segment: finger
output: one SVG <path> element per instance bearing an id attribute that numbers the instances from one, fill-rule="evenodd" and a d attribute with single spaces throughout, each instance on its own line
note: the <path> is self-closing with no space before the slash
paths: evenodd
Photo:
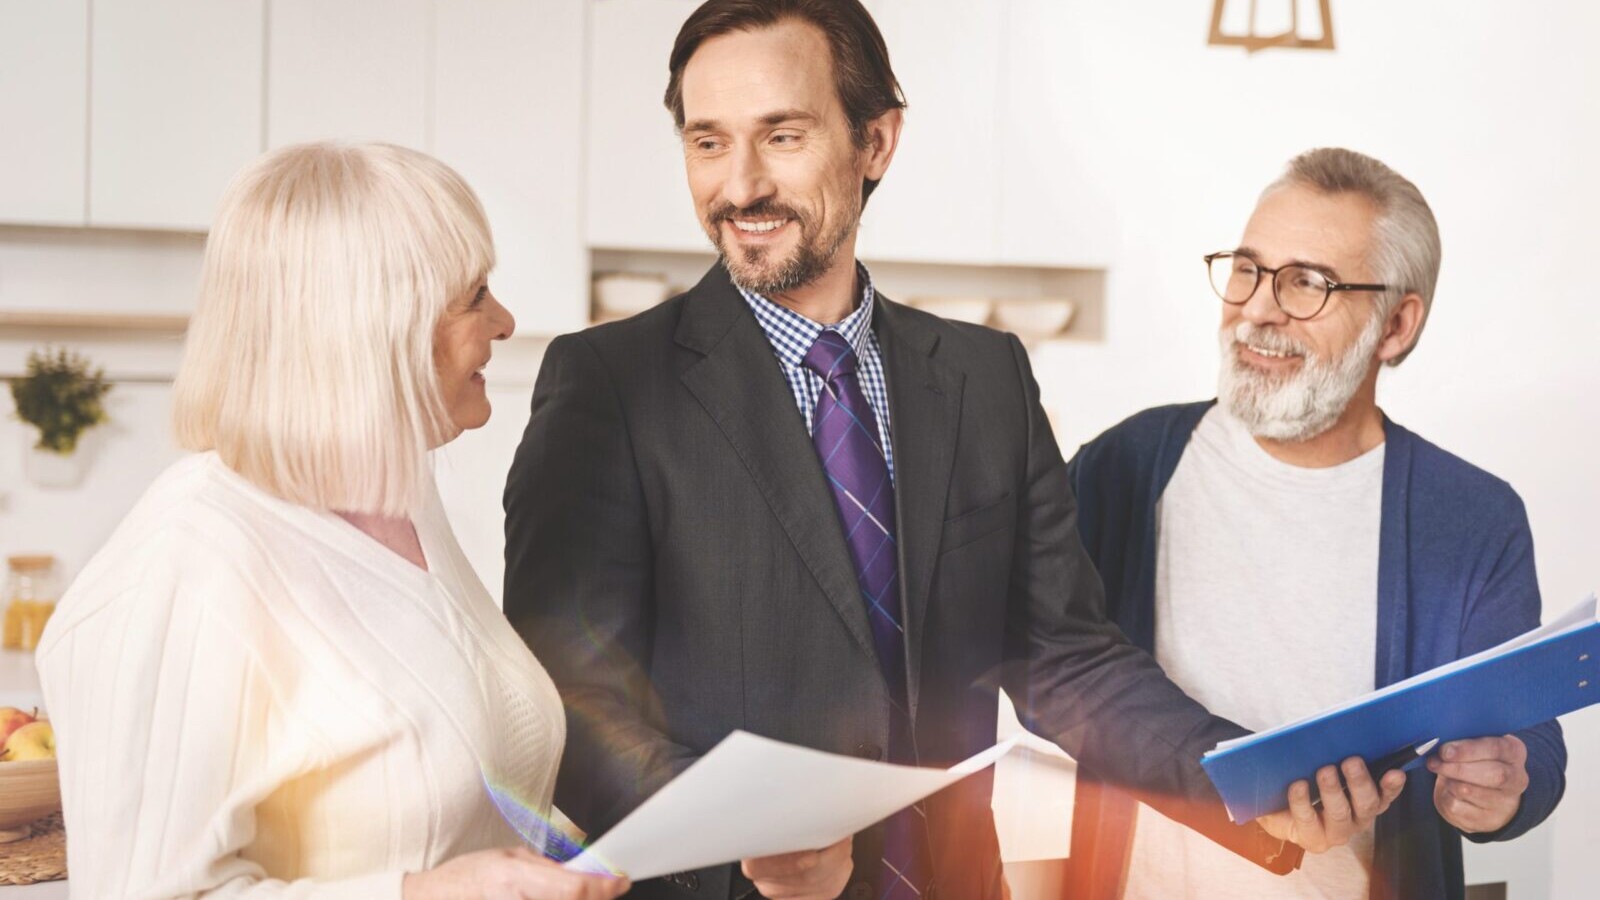
<path id="1" fill-rule="evenodd" d="M 1498 737 L 1484 737 L 1480 738 L 1454 741 L 1443 745 L 1439 750 L 1438 755 L 1444 762 L 1469 762 L 1502 759 L 1512 751 L 1506 738 Z M 1510 738 L 1520 745 L 1520 740 Z"/>
<path id="2" fill-rule="evenodd" d="M 1497 790 L 1519 788 L 1518 769 L 1499 760 L 1461 763 L 1442 762 L 1435 760 L 1429 760 L 1428 769 L 1443 778 Z"/>
<path id="3" fill-rule="evenodd" d="M 1311 806 L 1309 784 L 1305 779 L 1292 784 L 1288 792 L 1289 814 L 1294 819 L 1291 831 L 1294 842 L 1309 850 L 1315 850 L 1321 847 L 1324 839 L 1324 829 L 1315 809 Z"/>
<path id="4" fill-rule="evenodd" d="M 1488 824 L 1494 812 L 1485 808 L 1461 793 L 1461 783 L 1441 780 L 1436 790 L 1434 799 L 1436 808 L 1442 817 L 1458 828 L 1468 831 L 1480 831 L 1489 830 Z"/>
<path id="5" fill-rule="evenodd" d="M 1382 807 L 1379 814 L 1388 809 L 1404 790 L 1408 778 L 1405 772 L 1398 770 L 1392 770 L 1383 775 L 1380 781 L 1380 787 L 1382 798 Z"/>
<path id="6" fill-rule="evenodd" d="M 1481 809 L 1492 809 L 1501 797 L 1497 791 L 1465 782 L 1448 779 L 1442 779 L 1444 795 Z"/>
<path id="7" fill-rule="evenodd" d="M 820 864 L 820 853 L 816 851 L 802 851 L 798 852 L 744 860 L 741 866 L 746 878 L 752 881 L 765 880 L 790 879 L 802 876 Z"/>
<path id="8" fill-rule="evenodd" d="M 1379 791 L 1365 762 L 1359 757 L 1352 757 L 1345 760 L 1341 766 L 1347 790 L 1358 826 L 1363 828 L 1382 811 L 1382 803 Z"/>
<path id="9" fill-rule="evenodd" d="M 572 872 L 553 865 L 548 866 L 529 864 L 519 868 L 514 888 L 528 900 L 610 900 L 627 890 L 627 880 Z"/>
<path id="10" fill-rule="evenodd" d="M 851 852 L 854 837 L 848 837 L 822 850 L 810 852 L 814 863 L 798 874 L 761 879 L 752 879 L 761 895 L 769 900 L 831 900 L 842 892 L 853 868 Z"/>
<path id="11" fill-rule="evenodd" d="M 1338 769 L 1333 766 L 1326 766 L 1317 771 L 1317 781 L 1321 798 L 1323 827 L 1330 841 L 1341 841 L 1349 834 L 1353 811 L 1340 779 Z"/>

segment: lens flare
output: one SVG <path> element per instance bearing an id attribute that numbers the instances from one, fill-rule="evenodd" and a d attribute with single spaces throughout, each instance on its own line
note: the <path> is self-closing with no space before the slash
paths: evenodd
<path id="1" fill-rule="evenodd" d="M 584 848 L 582 844 L 567 833 L 557 824 L 537 811 L 534 806 L 519 799 L 512 790 L 495 783 L 487 773 L 483 773 L 485 789 L 501 816 L 529 847 L 552 861 L 564 863 L 581 853 Z"/>

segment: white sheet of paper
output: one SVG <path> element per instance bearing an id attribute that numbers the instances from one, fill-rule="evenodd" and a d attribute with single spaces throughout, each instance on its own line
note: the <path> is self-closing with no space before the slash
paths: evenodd
<path id="1" fill-rule="evenodd" d="M 625 873 L 634 881 L 752 858 L 827 847 L 994 763 L 1019 741 L 1008 739 L 946 770 L 908 767 L 831 754 L 736 731 L 646 801 L 565 867 L 584 871 Z"/>

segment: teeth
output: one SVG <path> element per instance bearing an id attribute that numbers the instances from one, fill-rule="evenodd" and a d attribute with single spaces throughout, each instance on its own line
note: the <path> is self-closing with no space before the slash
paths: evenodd
<path id="1" fill-rule="evenodd" d="M 1288 352 L 1270 350 L 1251 345 L 1246 345 L 1253 353 L 1270 358 L 1287 358 L 1295 355 Z"/>
<path id="2" fill-rule="evenodd" d="M 744 232 L 751 233 L 766 233 L 777 229 L 787 222 L 787 219 L 774 221 L 752 222 L 733 220 L 735 227 Z"/>

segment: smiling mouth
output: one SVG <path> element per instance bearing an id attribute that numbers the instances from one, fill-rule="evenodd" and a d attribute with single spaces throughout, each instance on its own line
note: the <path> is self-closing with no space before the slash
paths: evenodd
<path id="1" fill-rule="evenodd" d="M 740 233 L 755 235 L 767 234 L 775 231 L 791 221 L 787 218 L 773 219 L 746 219 L 730 218 L 728 220 Z"/>
<path id="2" fill-rule="evenodd" d="M 1241 342 L 1235 345 L 1251 354 L 1265 359 L 1280 360 L 1303 359 L 1302 354 L 1289 351 L 1275 350 L 1264 348 Z"/>

